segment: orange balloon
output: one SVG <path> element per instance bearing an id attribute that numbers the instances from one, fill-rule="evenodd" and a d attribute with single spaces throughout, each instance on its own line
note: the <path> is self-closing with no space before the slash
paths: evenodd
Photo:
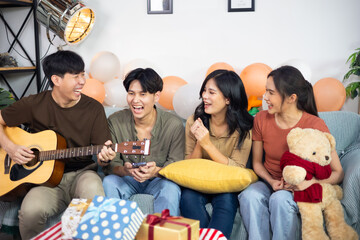
<path id="1" fill-rule="evenodd" d="M 161 106 L 165 108 L 170 110 L 174 110 L 173 102 L 173 98 L 175 93 L 178 89 L 179 88 L 184 85 L 188 83 L 187 82 L 181 78 L 176 76 L 168 76 L 163 78 L 163 89 L 160 96 L 159 103 Z"/>
<path id="2" fill-rule="evenodd" d="M 212 65 L 211 65 L 207 71 L 206 76 L 207 76 L 212 72 L 216 70 L 222 69 L 227 70 L 234 71 L 234 68 L 230 65 L 224 62 L 219 62 L 217 63 L 216 63 Z"/>
<path id="3" fill-rule="evenodd" d="M 93 98 L 101 103 L 103 103 L 103 102 L 105 98 L 105 88 L 103 83 L 102 82 L 92 78 L 88 78 L 90 79 L 87 79 L 85 84 L 82 90 L 82 93 L 88 96 Z"/>
<path id="4" fill-rule="evenodd" d="M 325 78 L 321 79 L 314 84 L 313 88 L 317 109 L 320 112 L 333 111 L 337 111 L 341 109 L 345 102 L 346 98 L 346 92 L 343 84 L 338 80 L 334 78 Z"/>
<path id="5" fill-rule="evenodd" d="M 248 96 L 255 96 L 259 97 L 263 95 L 264 94 L 266 89 L 265 88 L 267 78 L 268 74 L 273 70 L 267 65 L 262 63 L 254 63 L 244 68 L 240 74 L 240 78 L 241 78 L 244 84 L 245 90 Z"/>

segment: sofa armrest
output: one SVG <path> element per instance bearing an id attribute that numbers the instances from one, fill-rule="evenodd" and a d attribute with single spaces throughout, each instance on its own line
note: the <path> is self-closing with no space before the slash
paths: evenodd
<path id="1" fill-rule="evenodd" d="M 325 122 L 329 129 L 331 134 L 335 137 L 336 141 L 336 150 L 339 156 L 345 153 L 346 149 L 359 141 L 360 123 L 360 115 L 352 112 L 340 111 L 334 111 L 332 112 L 320 112 L 319 115 Z"/>
<path id="2" fill-rule="evenodd" d="M 353 227 L 360 234 L 360 207 L 359 203 L 360 199 L 360 144 L 357 148 L 353 148 L 341 157 L 341 163 L 344 170 L 345 175 L 343 180 L 342 185 L 344 196 L 341 202 L 344 208 L 344 212 L 347 223 Z"/>

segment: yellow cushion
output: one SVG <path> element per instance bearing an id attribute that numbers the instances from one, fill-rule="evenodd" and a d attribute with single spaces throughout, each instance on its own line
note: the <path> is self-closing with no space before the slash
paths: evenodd
<path id="1" fill-rule="evenodd" d="M 246 188 L 250 184 L 259 180 L 253 170 L 249 169 L 221 164 L 210 160 L 200 159 L 190 159 L 176 162 L 169 165 L 160 170 L 159 174 L 176 183 L 181 186 L 189 188 L 200 192 L 212 194 L 228 192 L 238 192 Z"/>

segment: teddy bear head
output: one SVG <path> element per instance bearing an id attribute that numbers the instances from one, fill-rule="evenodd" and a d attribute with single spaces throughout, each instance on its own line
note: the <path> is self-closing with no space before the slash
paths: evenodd
<path id="1" fill-rule="evenodd" d="M 322 166 L 330 164 L 331 160 L 331 153 L 335 148 L 335 138 L 331 134 L 319 131 L 319 130 L 307 128 L 303 129 L 299 128 L 295 128 L 291 130 L 287 136 L 287 141 L 290 152 L 300 157 L 305 160 L 316 163 Z"/>

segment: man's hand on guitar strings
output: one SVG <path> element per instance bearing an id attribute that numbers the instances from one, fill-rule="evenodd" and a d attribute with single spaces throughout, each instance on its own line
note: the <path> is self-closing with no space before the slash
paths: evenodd
<path id="1" fill-rule="evenodd" d="M 18 164 L 22 165 L 27 163 L 32 160 L 35 156 L 32 150 L 24 146 L 14 144 L 14 148 L 8 152 L 9 156 L 10 156 L 11 160 Z"/>
<path id="2" fill-rule="evenodd" d="M 98 155 L 98 163 L 100 166 L 104 166 L 108 165 L 111 161 L 112 160 L 115 158 L 116 154 L 112 149 L 111 147 L 108 147 L 113 143 L 109 140 L 105 142 L 104 146 L 101 151 Z"/>

